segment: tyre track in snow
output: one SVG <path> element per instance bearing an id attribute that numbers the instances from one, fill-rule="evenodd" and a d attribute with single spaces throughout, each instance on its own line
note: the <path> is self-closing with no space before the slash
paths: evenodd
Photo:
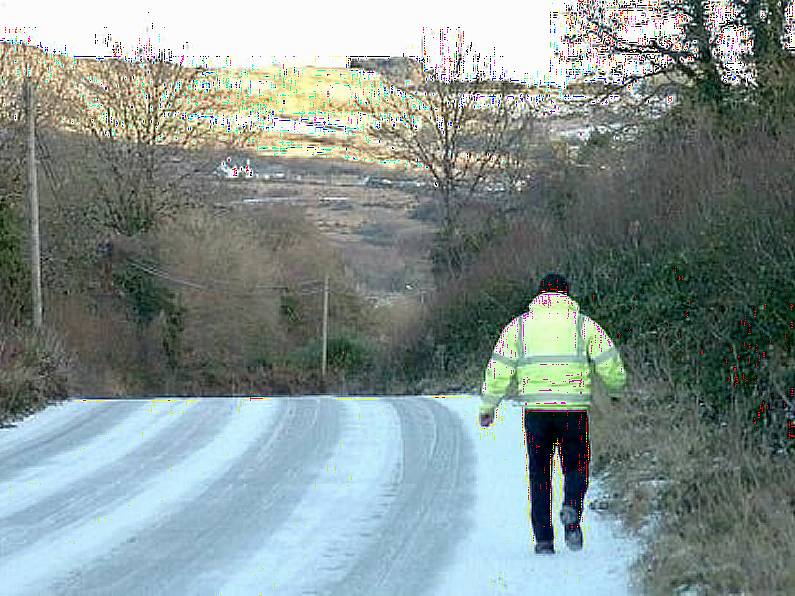
<path id="1" fill-rule="evenodd" d="M 228 400 L 199 400 L 190 413 L 154 431 L 139 446 L 116 450 L 120 457 L 80 475 L 80 461 L 88 465 L 87 455 L 69 459 L 76 476 L 60 489 L 0 520 L 8 531 L 0 553 L 0 574 L 11 593 L 93 594 L 210 593 L 249 593 L 252 586 L 271 594 L 271 579 L 281 578 L 278 594 L 351 595 L 429 593 L 451 558 L 455 546 L 469 529 L 474 495 L 474 451 L 459 414 L 430 398 L 383 398 L 374 403 L 351 404 L 324 397 L 247 402 Z M 129 437 L 136 436 L 142 425 L 141 410 L 121 408 Z M 122 442 L 125 425 L 103 416 L 107 428 L 96 431 L 108 440 Z M 55 478 L 53 463 L 63 459 L 52 446 L 40 453 L 55 459 L 41 469 Z M 81 431 L 70 435 L 95 448 L 98 440 L 87 433 L 84 419 Z M 63 424 L 58 433 L 71 434 Z"/>
<path id="2" fill-rule="evenodd" d="M 125 541 L 134 540 L 136 533 L 177 511 L 197 493 L 201 493 L 238 461 L 237 457 L 251 447 L 263 431 L 267 432 L 276 408 L 257 408 L 240 399 L 225 400 L 235 412 L 223 425 L 211 424 L 214 438 L 204 446 L 196 445 L 196 450 L 164 472 L 154 476 L 138 476 L 133 485 L 119 486 L 119 490 L 126 493 L 127 498 L 98 520 L 89 509 L 82 518 L 69 526 L 43 536 L 35 543 L 18 551 L 4 552 L 0 558 L 0 573 L 3 593 L 16 594 L 56 593 L 51 589 L 45 587 L 73 572 L 79 577 L 81 570 L 91 565 L 93 561 L 106 555 Z M 112 577 L 90 589 L 108 594 L 107 584 L 112 584 Z M 146 406 L 139 400 L 135 400 L 134 407 Z M 108 444 L 106 449 L 113 451 L 114 445 Z"/>
<path id="3" fill-rule="evenodd" d="M 473 488 L 475 480 L 473 446 L 468 439 L 461 419 L 456 413 L 430 398 L 394 398 L 388 400 L 397 410 L 401 422 L 402 460 L 392 479 L 392 502 L 375 533 L 375 537 L 341 581 L 323 588 L 317 593 L 344 596 L 381 594 L 415 596 L 427 592 L 438 574 L 443 571 L 458 540 L 464 536 L 470 527 L 470 515 L 475 495 Z"/>
<path id="4" fill-rule="evenodd" d="M 37 412 L 26 418 L 8 424 L 0 429 L 0 455 L 4 458 L 15 451 L 23 451 L 31 445 L 40 444 L 49 440 L 52 436 L 89 419 L 95 415 L 104 405 L 95 400 L 74 399 L 74 400 L 49 404 L 46 408 Z"/>
<path id="5" fill-rule="evenodd" d="M 133 411 L 114 424 L 107 424 L 106 428 L 95 436 L 83 436 L 82 440 L 27 467 L 21 467 L 12 459 L 10 469 L 14 471 L 11 476 L 0 479 L 0 517 L 7 517 L 59 492 L 71 490 L 74 484 L 121 459 L 125 458 L 141 444 L 153 439 L 161 432 L 179 420 L 181 410 L 192 409 L 193 402 L 170 400 L 154 400 L 146 404 L 142 402 L 136 403 Z M 102 410 L 118 411 L 117 404 L 109 403 Z"/>
<path id="6" fill-rule="evenodd" d="M 333 400 L 341 412 L 341 435 L 332 455 L 327 461 L 310 461 L 307 465 L 321 467 L 322 471 L 294 509 L 277 530 L 264 539 L 258 548 L 226 568 L 215 568 L 215 576 L 207 573 L 205 586 L 219 588 L 223 595 L 250 594 L 283 594 L 293 596 L 315 596 L 326 593 L 328 587 L 346 576 L 362 552 L 366 552 L 371 542 L 380 539 L 381 522 L 394 500 L 392 477 L 402 457 L 400 419 L 393 405 L 382 399 L 337 398 Z"/>
<path id="7" fill-rule="evenodd" d="M 190 493 L 178 509 L 150 524 L 104 557 L 87 562 L 79 569 L 51 586 L 51 592 L 59 594 L 147 594 L 214 593 L 202 576 L 216 568 L 223 568 L 253 550 L 288 517 L 319 471 L 319 467 L 306 464 L 325 460 L 332 451 L 340 432 L 339 408 L 329 399 L 274 400 L 280 405 L 275 425 L 261 429 L 252 446 L 239 455 L 235 463 L 204 490 Z M 258 402 L 255 406 L 274 408 L 273 402 Z"/>
<path id="8" fill-rule="evenodd" d="M 57 424 L 42 435 L 35 433 L 35 425 L 31 437 L 12 442 L 0 448 L 0 460 L 3 464 L 0 474 L 0 480 L 14 476 L 21 470 L 33 467 L 46 460 L 72 449 L 77 445 L 91 441 L 98 435 L 108 432 L 113 428 L 124 425 L 127 419 L 137 413 L 144 404 L 134 401 L 109 401 L 103 403 L 73 402 L 73 410 L 64 422 Z M 87 407 L 78 413 L 77 408 Z"/>
<path id="9" fill-rule="evenodd" d="M 0 452 L 17 460 L 36 447 L 37 434 L 47 442 L 27 469 L 16 463 L 11 478 L 26 481 L 11 494 L 0 485 L 0 594 L 252 594 L 322 596 L 489 594 L 562 593 L 628 593 L 626 577 L 633 549 L 596 517 L 585 518 L 586 544 L 582 553 L 568 553 L 562 546 L 554 558 L 533 557 L 527 516 L 525 455 L 520 414 L 505 410 L 498 431 L 477 429 L 478 402 L 412 397 L 381 398 L 353 403 L 324 396 L 253 401 L 235 398 L 200 400 L 181 416 L 147 419 L 145 402 L 110 402 L 58 408 L 68 421 L 51 416 L 33 417 L 19 425 L 19 446 L 11 434 L 0 436 Z"/>
<path id="10" fill-rule="evenodd" d="M 152 420 L 146 433 L 120 425 L 120 429 L 127 431 L 127 436 L 107 435 L 108 442 L 127 442 L 129 450 L 121 456 L 88 473 L 79 460 L 68 466 L 68 480 L 59 482 L 57 478 L 50 479 L 57 489 L 37 501 L 35 490 L 28 494 L 18 510 L 10 512 L 4 511 L 2 494 L 0 497 L 0 527 L 4 528 L 0 541 L 0 556 L 27 547 L 50 534 L 56 534 L 83 520 L 88 512 L 99 520 L 128 498 L 138 484 L 145 483 L 147 479 L 162 473 L 174 462 L 182 459 L 211 441 L 234 413 L 233 403 L 210 402 L 200 403 L 175 399 L 171 403 L 139 404 L 139 409 L 149 408 Z"/>

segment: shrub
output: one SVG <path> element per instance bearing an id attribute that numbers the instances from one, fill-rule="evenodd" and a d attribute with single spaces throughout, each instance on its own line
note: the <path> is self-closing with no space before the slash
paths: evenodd
<path id="1" fill-rule="evenodd" d="M 0 422 L 19 417 L 40 409 L 50 402 L 67 398 L 67 377 L 70 361 L 58 337 L 50 331 L 35 332 L 29 329 L 4 325 L 0 331 Z"/>
<path id="2" fill-rule="evenodd" d="M 2 316 L 7 322 L 18 323 L 30 314 L 30 273 L 22 251 L 23 237 L 20 220 L 8 201 L 0 196 L 0 295 L 3 301 Z"/>
<path id="3" fill-rule="evenodd" d="M 355 373 L 368 370 L 374 365 L 376 349 L 372 343 L 362 338 L 349 335 L 339 335 L 329 337 L 327 345 L 327 367 L 331 370 L 348 373 Z M 316 339 L 311 341 L 305 346 L 291 353 L 288 358 L 289 365 L 301 370 L 314 370 L 320 368 L 322 356 L 322 340 Z"/>

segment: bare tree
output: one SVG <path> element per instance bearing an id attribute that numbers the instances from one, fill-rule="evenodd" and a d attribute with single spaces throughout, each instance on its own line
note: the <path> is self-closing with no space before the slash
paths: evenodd
<path id="1" fill-rule="evenodd" d="M 89 135 L 94 168 L 88 167 L 97 186 L 100 215 L 105 225 L 117 233 L 129 236 L 152 229 L 160 220 L 171 216 L 190 200 L 183 191 L 186 182 L 197 170 L 180 163 L 179 152 L 220 140 L 218 122 L 225 120 L 219 113 L 222 107 L 215 90 L 203 82 L 201 70 L 184 64 L 167 51 L 155 51 L 150 47 L 137 48 L 134 57 L 122 57 L 118 46 L 114 46 L 115 57 L 82 65 L 77 87 L 86 114 L 76 117 L 77 129 Z M 254 132 L 249 128 L 232 132 L 229 125 L 227 144 L 243 145 Z M 201 170 L 210 166 L 208 162 L 200 164 Z"/>
<path id="2" fill-rule="evenodd" d="M 22 164 L 25 157 L 25 144 L 24 123 L 27 119 L 23 96 L 23 85 L 26 78 L 35 90 L 37 122 L 38 127 L 48 127 L 59 121 L 61 98 L 64 94 L 68 79 L 64 74 L 69 68 L 68 60 L 59 55 L 48 54 L 39 48 L 17 41 L 7 41 L 0 44 L 0 200 L 15 203 L 22 194 Z"/>
<path id="3" fill-rule="evenodd" d="M 382 156 L 424 166 L 431 177 L 442 206 L 441 237 L 447 245 L 448 269 L 450 273 L 457 273 L 456 240 L 461 234 L 458 217 L 461 206 L 487 184 L 504 176 L 508 167 L 515 165 L 512 159 L 522 147 L 532 128 L 533 119 L 529 107 L 529 98 L 518 92 L 518 84 L 504 78 L 495 78 L 490 63 L 459 35 L 451 54 L 442 65 L 431 65 L 427 57 L 408 61 L 401 80 L 387 76 L 388 87 L 375 97 L 359 98 L 359 107 L 371 120 L 370 133 L 375 142 L 371 144 L 371 151 Z"/>
<path id="4" fill-rule="evenodd" d="M 722 80 L 723 64 L 717 51 L 717 35 L 736 25 L 736 20 L 715 23 L 714 2 L 707 0 L 660 0 L 639 7 L 623 0 L 599 0 L 595 2 L 577 1 L 573 14 L 574 27 L 565 40 L 566 44 L 574 42 L 585 43 L 591 53 L 605 57 L 608 63 L 613 63 L 612 82 L 606 86 L 606 96 L 644 80 L 647 84 L 644 101 L 661 94 L 669 94 L 672 89 L 681 91 L 684 84 L 704 97 L 720 98 L 727 84 Z M 631 17 L 642 11 L 643 34 L 630 40 Z M 633 63 L 635 73 L 624 72 L 628 61 Z"/>
<path id="5" fill-rule="evenodd" d="M 766 64 L 775 64 L 777 71 L 792 57 L 784 46 L 792 0 L 730 0 L 723 4 L 709 0 L 657 0 L 642 5 L 624 0 L 578 0 L 567 12 L 567 19 L 571 26 L 564 38 L 558 57 L 572 57 L 583 62 L 587 56 L 604 58 L 600 70 L 607 70 L 609 82 L 602 84 L 598 99 L 603 100 L 631 87 L 638 90 L 639 105 L 654 100 L 673 95 L 693 97 L 697 102 L 722 108 L 741 86 L 736 83 L 744 78 L 752 91 L 765 83 Z M 739 42 L 728 49 L 721 46 L 727 34 Z M 750 39 L 748 46 L 743 52 L 743 32 Z M 643 29 L 640 35 L 629 33 L 640 25 Z M 737 72 L 737 66 L 745 63 L 746 73 Z"/>
<path id="6" fill-rule="evenodd" d="M 24 80 L 28 79 L 37 91 L 37 120 L 42 124 L 50 124 L 59 121 L 61 95 L 68 84 L 68 73 L 71 67 L 69 58 L 61 55 L 49 53 L 40 48 L 18 41 L 0 41 L 0 123 L 6 126 L 10 123 L 23 121 L 25 112 L 22 90 Z"/>
<path id="7" fill-rule="evenodd" d="M 751 92 L 752 99 L 764 112 L 792 117 L 795 103 L 795 55 L 788 38 L 793 32 L 793 22 L 795 22 L 795 3 L 791 0 L 733 0 L 738 6 L 737 10 L 739 23 L 750 33 L 750 48 L 745 57 L 745 62 L 753 73 Z"/>

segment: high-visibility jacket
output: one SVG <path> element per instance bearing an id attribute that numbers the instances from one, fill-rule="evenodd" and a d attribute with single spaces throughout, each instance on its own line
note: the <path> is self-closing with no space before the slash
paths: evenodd
<path id="1" fill-rule="evenodd" d="M 538 295 L 529 305 L 529 311 L 513 319 L 503 330 L 487 366 L 481 393 L 481 413 L 493 413 L 503 398 L 521 401 L 527 410 L 551 411 L 564 410 L 588 410 L 591 404 L 591 372 L 595 371 L 612 394 L 626 387 L 626 375 L 620 355 L 613 342 L 599 325 L 581 312 L 577 303 L 567 295 L 555 292 L 546 292 Z M 514 374 L 517 381 L 516 395 L 505 396 Z"/>

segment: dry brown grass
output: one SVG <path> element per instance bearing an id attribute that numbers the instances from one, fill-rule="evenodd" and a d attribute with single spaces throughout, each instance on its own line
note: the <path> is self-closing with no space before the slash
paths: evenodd
<path id="1" fill-rule="evenodd" d="M 279 266 L 264 249 L 256 230 L 242 221 L 232 222 L 203 210 L 195 210 L 163 227 L 157 237 L 157 248 L 164 271 L 179 272 L 179 278 L 196 281 L 213 289 L 207 290 L 194 289 L 186 286 L 177 286 L 180 297 L 188 312 L 184 341 L 189 348 L 194 361 L 200 362 L 210 359 L 222 361 L 231 366 L 244 367 L 246 360 L 257 348 L 261 338 L 267 338 L 268 348 L 272 349 L 284 337 L 279 322 L 279 292 L 272 290 L 258 290 L 256 286 L 276 286 L 279 282 Z"/>
<path id="2" fill-rule="evenodd" d="M 54 327 L 68 348 L 76 357 L 69 378 L 69 395 L 123 395 L 131 392 L 131 380 L 121 372 L 134 369 L 137 347 L 132 324 L 127 320 L 116 302 L 106 298 L 92 299 L 85 295 L 74 294 L 69 296 L 52 295 L 47 301 L 49 316 Z"/>
<path id="3" fill-rule="evenodd" d="M 43 408 L 49 403 L 67 397 L 67 374 L 71 364 L 70 357 L 57 334 L 46 328 L 36 332 L 26 327 L 14 327 L 4 324 L 0 328 L 0 424 Z"/>
<path id="4" fill-rule="evenodd" d="M 94 264 L 93 279 L 84 280 L 88 291 L 46 296 L 48 316 L 78 359 L 71 381 L 71 392 L 82 394 L 245 392 L 265 390 L 269 387 L 288 392 L 316 381 L 311 375 L 292 374 L 283 360 L 289 353 L 317 336 L 322 305 L 321 294 L 306 294 L 301 282 L 322 280 L 323 272 L 329 272 L 340 289 L 345 286 L 335 254 L 326 247 L 309 222 L 296 209 L 279 207 L 218 215 L 206 209 L 189 210 L 149 235 L 135 239 L 115 238 L 113 267 L 117 273 L 130 265 L 128 259 L 156 264 L 158 274 L 151 279 L 172 293 L 174 301 L 186 310 L 177 369 L 169 368 L 163 342 L 168 330 L 164 311 L 145 327 L 139 328 L 119 287 L 108 287 L 94 280 L 102 279 L 102 263 Z M 302 319 L 294 326 L 288 326 L 280 311 L 284 285 L 296 293 Z M 346 321 L 346 312 L 334 321 Z"/>
<path id="5" fill-rule="evenodd" d="M 795 574 L 790 563 L 795 556 L 795 469 L 785 458 L 773 458 L 762 446 L 748 439 L 748 422 L 739 416 L 720 428 L 704 423 L 699 416 L 696 396 L 685 392 L 675 393 L 665 384 L 634 375 L 633 390 L 617 403 L 598 398 L 592 413 L 591 435 L 594 472 L 603 474 L 615 498 L 610 505 L 630 529 L 641 532 L 647 541 L 647 550 L 632 569 L 649 593 L 668 594 L 685 585 L 709 593 L 786 594 L 795 592 Z"/>

